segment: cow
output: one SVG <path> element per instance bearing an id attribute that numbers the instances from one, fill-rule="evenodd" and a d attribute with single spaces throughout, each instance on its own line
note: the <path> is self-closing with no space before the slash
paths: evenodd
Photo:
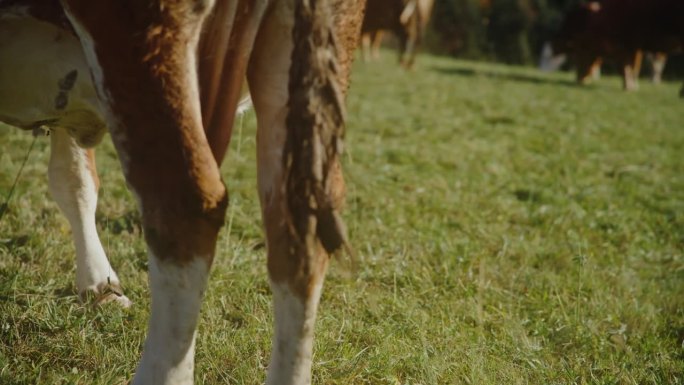
<path id="1" fill-rule="evenodd" d="M 149 276 L 152 299 L 148 333 L 132 384 L 192 384 L 197 318 L 229 197 L 218 168 L 226 153 L 243 80 L 247 81 L 257 119 L 257 152 L 258 188 L 266 237 L 269 281 L 272 288 L 275 328 L 266 384 L 310 384 L 313 330 L 319 298 L 330 256 L 348 244 L 340 212 L 345 190 L 339 161 L 344 131 L 344 104 L 353 52 L 360 33 L 364 0 L 301 1 L 297 0 L 149 0 L 0 0 L 0 119 L 21 128 L 47 127 L 52 131 L 48 186 L 71 225 L 77 253 L 77 287 L 82 298 L 92 292 L 99 301 L 131 305 L 98 240 L 94 219 L 98 184 L 92 149 L 108 130 L 114 143 L 128 184 L 136 199 L 149 255 Z"/>
<path id="2" fill-rule="evenodd" d="M 362 25 L 362 53 L 364 60 L 378 58 L 378 51 L 385 30 L 391 32 L 399 39 L 399 63 L 405 68 L 410 69 L 414 64 L 416 52 L 421 43 L 428 25 L 433 6 L 435 0 L 368 0 L 364 19 Z"/>
<path id="3" fill-rule="evenodd" d="M 581 4 L 567 12 L 561 27 L 553 41 L 553 51 L 557 54 L 568 54 L 574 58 L 577 69 L 577 81 L 581 84 L 587 83 L 594 75 L 604 60 L 614 61 L 620 68 L 624 90 L 634 90 L 638 88 L 638 77 L 644 52 L 654 52 L 654 80 L 658 81 L 663 68 L 665 55 L 680 48 L 684 43 L 684 2 L 677 0 L 607 0 L 601 3 L 594 1 Z"/>

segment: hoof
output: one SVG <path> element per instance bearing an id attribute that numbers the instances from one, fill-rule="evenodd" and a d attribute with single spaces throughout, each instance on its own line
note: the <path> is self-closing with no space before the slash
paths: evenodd
<path id="1" fill-rule="evenodd" d="M 79 293 L 79 298 L 82 303 L 94 307 L 98 307 L 110 303 L 117 305 L 125 309 L 130 307 L 132 305 L 132 301 L 124 295 L 120 285 L 116 284 L 107 284 L 99 284 L 96 288 L 91 288 Z"/>

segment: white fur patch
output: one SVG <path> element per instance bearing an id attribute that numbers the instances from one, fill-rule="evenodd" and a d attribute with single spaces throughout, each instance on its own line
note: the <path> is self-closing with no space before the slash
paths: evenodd
<path id="1" fill-rule="evenodd" d="M 304 300 L 293 292 L 288 284 L 271 282 L 275 322 L 275 331 L 273 339 L 272 353 L 266 385 L 285 384 L 310 384 L 311 380 L 312 352 L 314 327 L 317 309 L 322 287 L 322 281 L 312 289 L 311 297 Z"/>
<path id="2" fill-rule="evenodd" d="M 193 383 L 194 353 L 197 322 L 209 271 L 208 259 L 197 257 L 190 262 L 181 266 L 168 261 L 161 261 L 150 252 L 149 265 L 149 277 L 152 296 L 152 308 L 143 355 L 132 383 L 134 385 L 184 385 Z"/>
<path id="3" fill-rule="evenodd" d="M 4 14 L 0 26 L 0 51 L 2 55 L 0 62 L 0 120 L 19 127 L 30 128 L 37 124 L 67 128 L 75 138 L 85 145 L 92 146 L 100 140 L 105 131 L 105 125 L 101 116 L 99 103 L 89 75 L 89 69 L 79 41 L 69 33 L 51 24 L 18 14 Z"/>
<path id="4" fill-rule="evenodd" d="M 72 232 L 76 253 L 76 281 L 79 294 L 83 294 L 87 292 L 97 292 L 109 284 L 118 285 L 119 281 L 106 256 L 97 232 L 95 220 L 95 215 L 97 204 L 97 194 L 95 184 L 89 169 L 86 151 L 78 146 L 74 140 L 62 129 L 55 129 L 51 136 L 51 154 L 49 166 L 49 185 L 51 193 L 63 213 L 69 221 Z M 126 308 L 132 304 L 126 296 L 118 296 L 111 299 Z"/>

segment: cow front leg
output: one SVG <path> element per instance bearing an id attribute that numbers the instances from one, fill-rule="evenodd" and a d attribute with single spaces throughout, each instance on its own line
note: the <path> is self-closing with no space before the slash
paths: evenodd
<path id="1" fill-rule="evenodd" d="M 227 203 L 227 194 L 219 174 L 218 168 L 200 126 L 183 133 L 189 135 L 183 149 L 173 147 L 179 143 L 172 139 L 159 139 L 159 145 L 171 149 L 167 151 L 155 151 L 155 159 L 145 159 L 134 151 L 123 151 L 122 155 L 131 155 L 127 176 L 131 187 L 138 198 L 149 256 L 149 280 L 152 299 L 150 320 L 142 357 L 133 380 L 134 385 L 158 384 L 167 385 L 185 385 L 193 383 L 195 341 L 197 324 L 210 267 L 213 259 L 218 232 L 222 225 Z M 172 137 L 177 133 L 171 124 L 166 134 Z M 130 131 L 129 140 L 138 140 Z M 182 144 L 186 139 L 180 138 Z"/>
<path id="2" fill-rule="evenodd" d="M 90 295 L 94 295 L 95 304 L 114 302 L 124 307 L 130 306 L 131 302 L 122 292 L 119 280 L 108 260 L 98 235 L 95 220 L 95 214 L 97 203 L 97 193 L 99 185 L 95 167 L 94 150 L 87 150 L 79 147 L 74 139 L 63 128 L 55 128 L 51 135 L 51 153 L 48 171 L 50 192 L 70 224 L 76 253 L 76 282 L 79 298 L 85 302 Z"/>

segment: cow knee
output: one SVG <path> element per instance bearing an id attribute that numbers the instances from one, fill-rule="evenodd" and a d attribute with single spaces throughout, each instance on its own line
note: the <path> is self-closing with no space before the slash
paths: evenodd
<path id="1" fill-rule="evenodd" d="M 138 195 L 145 237 L 151 252 L 157 258 L 163 261 L 168 260 L 181 265 L 198 257 L 212 260 L 214 255 L 216 239 L 219 231 L 223 224 L 228 201 L 227 192 L 224 185 L 217 176 L 213 182 L 203 182 L 197 179 L 193 180 L 180 181 L 171 189 L 164 191 L 141 192 L 139 188 L 133 188 Z"/>

